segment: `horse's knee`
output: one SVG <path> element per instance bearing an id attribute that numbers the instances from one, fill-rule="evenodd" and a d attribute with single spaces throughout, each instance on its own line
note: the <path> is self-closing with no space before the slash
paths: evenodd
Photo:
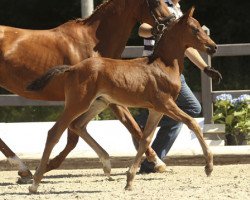
<path id="1" fill-rule="evenodd" d="M 186 124 L 190 130 L 193 130 L 195 132 L 201 132 L 201 129 L 199 125 L 195 119 L 194 118 L 190 118 L 186 123 Z"/>
<path id="2" fill-rule="evenodd" d="M 86 128 L 86 127 L 85 123 L 84 125 L 80 125 L 82 124 L 77 120 L 75 120 L 72 122 L 71 123 L 69 126 L 70 131 L 75 132 L 73 133 L 77 133 L 78 130 Z"/>
<path id="3" fill-rule="evenodd" d="M 47 139 L 46 144 L 56 145 L 59 141 L 60 137 L 54 133 L 54 132 L 52 129 L 48 131 Z"/>
<path id="4" fill-rule="evenodd" d="M 148 148 L 148 146 L 149 146 L 151 142 L 151 138 L 149 137 L 145 137 L 147 138 L 142 138 L 140 141 L 140 145 L 141 147 Z"/>

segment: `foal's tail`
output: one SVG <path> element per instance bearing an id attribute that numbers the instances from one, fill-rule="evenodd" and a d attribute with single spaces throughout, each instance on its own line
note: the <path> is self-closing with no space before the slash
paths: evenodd
<path id="1" fill-rule="evenodd" d="M 26 88 L 27 90 L 32 91 L 38 91 L 43 89 L 50 81 L 54 77 L 64 73 L 68 71 L 69 71 L 70 67 L 69 65 L 63 65 L 59 66 L 56 66 L 49 70 L 44 74 L 40 77 L 30 83 Z"/>

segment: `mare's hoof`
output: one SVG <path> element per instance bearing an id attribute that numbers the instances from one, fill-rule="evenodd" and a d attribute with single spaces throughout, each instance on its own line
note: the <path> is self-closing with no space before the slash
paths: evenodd
<path id="1" fill-rule="evenodd" d="M 33 181 L 31 178 L 27 177 L 19 177 L 16 183 L 19 184 L 31 184 Z"/>
<path id="2" fill-rule="evenodd" d="M 18 171 L 18 174 L 21 178 L 32 179 L 33 177 L 32 173 L 28 170 L 24 171 Z"/>
<path id="3" fill-rule="evenodd" d="M 163 165 L 155 166 L 154 169 L 155 173 L 162 173 L 167 172 L 167 167 L 164 163 Z"/>

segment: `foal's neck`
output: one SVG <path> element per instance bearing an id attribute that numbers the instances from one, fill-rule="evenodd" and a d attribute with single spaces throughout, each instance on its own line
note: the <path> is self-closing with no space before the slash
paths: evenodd
<path id="1" fill-rule="evenodd" d="M 184 66 L 184 57 L 186 48 L 184 44 L 183 38 L 177 34 L 176 35 L 173 31 L 170 33 L 168 33 L 164 36 L 163 37 L 157 46 L 155 50 L 152 58 L 159 62 L 159 60 L 165 64 L 165 66 L 173 68 L 177 68 L 175 69 L 178 70 L 180 74 L 182 73 Z"/>

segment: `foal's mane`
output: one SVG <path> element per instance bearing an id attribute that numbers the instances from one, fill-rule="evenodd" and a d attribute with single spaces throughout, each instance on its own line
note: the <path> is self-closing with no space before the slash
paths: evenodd
<path id="1" fill-rule="evenodd" d="M 95 16 L 102 13 L 103 12 L 111 8 L 112 7 L 108 7 L 108 5 L 112 3 L 112 2 L 116 0 L 108 0 L 106 1 L 105 1 L 97 6 L 91 15 L 85 18 L 78 18 L 74 20 L 70 20 L 75 22 L 78 23 L 83 23 L 88 20 L 89 20 Z"/>

